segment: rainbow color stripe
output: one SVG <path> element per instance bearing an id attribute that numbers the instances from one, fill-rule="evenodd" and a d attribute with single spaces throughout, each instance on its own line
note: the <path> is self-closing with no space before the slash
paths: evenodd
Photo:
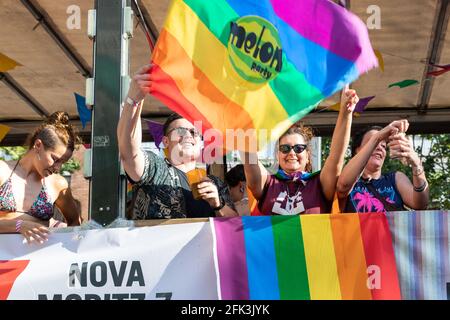
<path id="1" fill-rule="evenodd" d="M 296 300 L 321 299 L 362 299 L 366 300 L 391 299 L 401 299 L 400 288 L 391 236 L 385 214 L 371 213 L 361 214 L 305 215 L 289 217 L 285 216 L 222 218 L 212 219 L 215 248 L 216 268 L 219 276 L 218 285 L 220 298 L 225 300 L 244 299 Z"/>
<path id="2" fill-rule="evenodd" d="M 173 110 L 192 122 L 202 121 L 203 130 L 213 128 L 225 135 L 227 129 L 255 129 L 255 138 L 260 129 L 270 130 L 270 138 L 276 139 L 288 128 L 315 108 L 318 103 L 358 77 L 379 64 L 371 46 L 366 27 L 358 17 L 328 0 L 216 0 L 212 1 L 196 0 L 173 0 L 168 15 L 152 56 L 154 82 L 152 86 L 152 94 Z M 258 86 L 241 77 L 231 65 L 228 47 L 230 36 L 230 23 L 247 16 L 257 16 L 263 18 L 276 28 L 282 49 L 282 69 L 275 78 Z"/>
<path id="3" fill-rule="evenodd" d="M 390 227 L 399 276 L 402 298 L 406 300 L 450 300 L 450 243 L 449 238 L 450 222 L 448 210 L 435 211 L 434 209 L 429 211 L 399 212 L 390 212 L 386 214 Z"/>

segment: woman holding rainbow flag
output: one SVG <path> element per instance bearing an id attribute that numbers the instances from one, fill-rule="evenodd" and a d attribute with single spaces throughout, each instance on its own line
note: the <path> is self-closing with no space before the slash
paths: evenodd
<path id="1" fill-rule="evenodd" d="M 320 172 L 311 173 L 311 162 L 310 143 L 313 136 L 311 128 L 296 124 L 287 130 L 279 139 L 276 146 L 276 158 L 279 165 L 278 171 L 271 175 L 257 159 L 257 155 L 252 153 L 244 153 L 244 167 L 248 186 L 258 203 L 258 208 L 262 215 L 289 215 L 319 213 L 330 213 L 331 204 L 336 190 L 336 185 L 344 163 L 344 155 L 349 143 L 352 120 L 352 114 L 359 99 L 355 91 L 347 87 L 342 91 L 340 109 L 331 144 L 330 155 L 326 160 Z"/>

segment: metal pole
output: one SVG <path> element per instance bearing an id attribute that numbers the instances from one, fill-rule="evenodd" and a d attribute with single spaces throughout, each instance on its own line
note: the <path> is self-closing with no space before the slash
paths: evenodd
<path id="1" fill-rule="evenodd" d="M 89 217 L 103 225 L 107 225 L 117 218 L 125 216 L 125 202 L 126 182 L 120 163 L 116 130 L 120 114 L 120 110 L 125 88 L 128 84 L 129 65 L 128 60 L 128 40 L 124 32 L 124 24 L 126 20 L 125 10 L 130 4 L 130 0 L 96 0 L 96 32 L 94 44 L 94 103 L 92 119 L 92 137 L 91 141 L 92 151 L 92 177 L 90 183 L 90 200 Z"/>

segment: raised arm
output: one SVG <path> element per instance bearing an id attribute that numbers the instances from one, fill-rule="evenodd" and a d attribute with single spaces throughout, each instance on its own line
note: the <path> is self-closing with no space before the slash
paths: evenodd
<path id="1" fill-rule="evenodd" d="M 406 120 L 399 120 L 391 123 L 375 134 L 369 140 L 347 164 L 342 171 L 337 184 L 337 192 L 339 199 L 343 199 L 347 197 L 362 174 L 367 164 L 367 163 L 373 152 L 382 141 L 386 141 L 390 136 L 407 129 L 408 124 Z"/>
<path id="2" fill-rule="evenodd" d="M 118 125 L 117 131 L 120 157 L 125 170 L 130 178 L 135 181 L 139 181 L 144 171 L 144 157 L 141 148 L 141 140 L 142 136 L 141 125 L 141 114 L 144 97 L 150 92 L 151 82 L 150 65 L 146 65 L 139 70 L 133 77 L 130 86 L 124 105 Z"/>
<path id="3" fill-rule="evenodd" d="M 249 188 L 253 195 L 256 200 L 260 200 L 267 178 L 269 174 L 265 167 L 259 162 L 257 153 L 240 152 L 240 156 L 244 166 L 244 170 L 246 178 L 247 187 Z"/>
<path id="4" fill-rule="evenodd" d="M 345 154 L 349 144 L 352 121 L 352 114 L 356 105 L 359 100 L 355 90 L 350 89 L 347 85 L 342 91 L 339 114 L 333 134 L 330 149 L 330 153 L 324 164 L 320 174 L 320 180 L 323 192 L 327 200 L 332 201 L 336 190 L 336 184 L 341 173 L 344 162 Z"/>
<path id="5" fill-rule="evenodd" d="M 391 155 L 405 159 L 407 164 L 412 168 L 412 175 L 413 179 L 412 183 L 404 173 L 400 172 L 396 172 L 395 180 L 397 189 L 401 196 L 404 203 L 409 207 L 413 209 L 420 210 L 426 209 L 429 201 L 429 187 L 421 161 L 419 157 L 412 146 L 411 140 L 407 138 L 404 134 L 400 134 L 391 138 L 391 140 L 388 145 L 391 151 Z"/>

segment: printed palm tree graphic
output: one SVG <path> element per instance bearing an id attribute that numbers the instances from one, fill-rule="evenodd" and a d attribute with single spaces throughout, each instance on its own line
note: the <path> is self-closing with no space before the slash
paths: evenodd
<path id="1" fill-rule="evenodd" d="M 358 202 L 356 208 L 357 212 L 385 212 L 384 205 L 370 193 L 366 191 L 362 192 L 364 193 L 357 193 L 354 198 L 354 200 Z M 385 199 L 390 202 L 389 198 Z M 361 211 L 362 207 L 364 209 Z"/>

